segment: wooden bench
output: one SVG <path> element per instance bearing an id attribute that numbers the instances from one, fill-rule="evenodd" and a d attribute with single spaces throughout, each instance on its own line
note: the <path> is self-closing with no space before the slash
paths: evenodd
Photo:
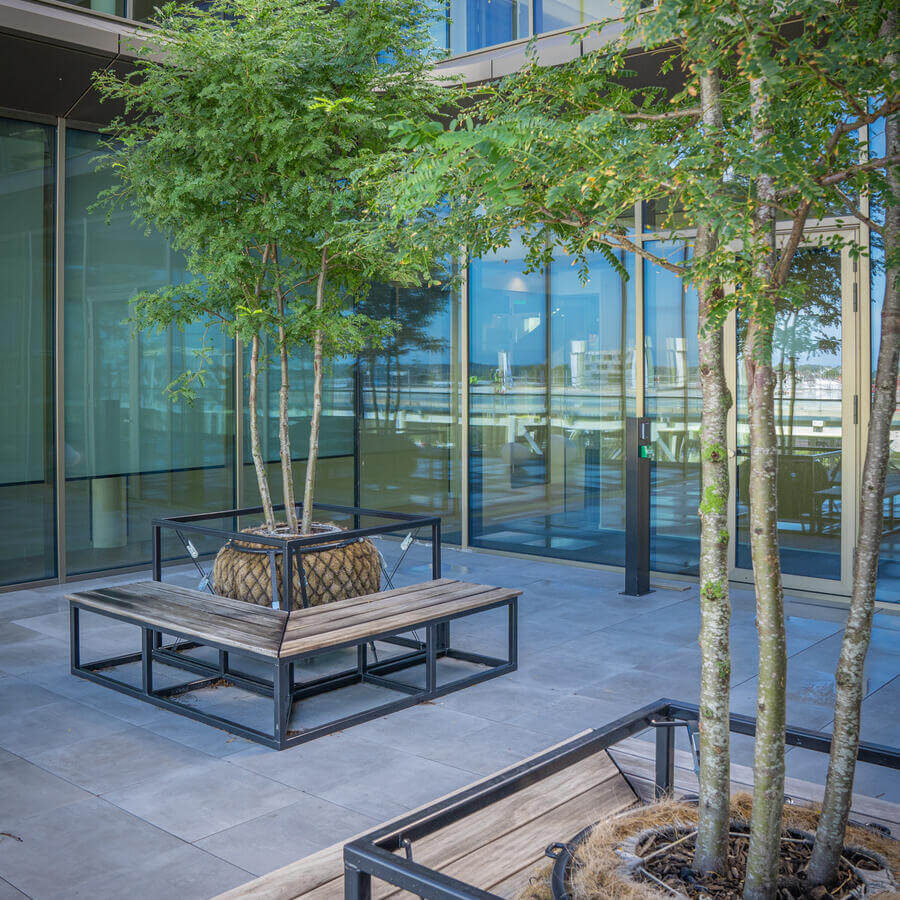
<path id="1" fill-rule="evenodd" d="M 514 670 L 517 664 L 517 601 L 520 591 L 446 579 L 441 579 L 288 613 L 154 581 L 142 582 L 70 594 L 71 673 L 280 750 Z M 273 698 L 273 728 L 271 734 L 177 700 L 178 695 L 224 682 Z M 361 682 L 403 694 L 382 704 L 307 728 L 290 730 L 290 718 L 294 702 Z M 81 661 L 81 610 L 137 625 L 142 631 L 141 651 L 89 662 Z M 501 607 L 507 607 L 507 658 L 498 658 L 450 646 L 451 621 Z M 355 666 L 315 678 L 297 681 L 299 663 L 346 648 L 356 648 Z M 154 662 L 199 674 L 201 678 L 160 688 L 154 685 Z M 471 672 L 449 680 L 438 679 L 438 662 L 445 658 L 472 665 Z M 102 670 L 141 662 L 140 686 L 113 677 Z M 270 679 L 234 666 L 233 655 L 262 664 L 271 674 Z M 379 640 L 403 648 L 402 652 L 379 661 L 372 651 Z M 218 652 L 213 662 L 186 651 L 205 646 Z M 415 681 L 402 681 L 391 675 L 419 668 Z M 423 631 L 424 641 L 409 633 Z M 165 645 L 164 634 L 176 640 Z"/>
<path id="2" fill-rule="evenodd" d="M 638 798 L 608 754 L 603 751 L 539 780 L 529 781 L 497 803 L 479 809 L 449 825 L 418 838 L 414 836 L 409 845 L 413 860 L 437 871 L 461 879 L 478 888 L 505 897 L 516 897 L 528 884 L 530 878 L 549 865 L 543 850 L 554 842 L 569 840 L 587 824 L 623 811 L 638 802 Z M 344 900 L 344 845 L 366 835 L 362 833 L 220 895 L 216 900 L 293 900 L 300 897 L 318 900 Z M 378 827 L 378 835 L 408 832 L 414 835 L 417 822 L 426 822 L 436 809 L 446 808 L 516 772 L 530 761 L 525 760 Z M 388 884 L 376 881 L 372 885 L 372 898 L 411 896 Z M 531 758 L 546 754 L 552 747 Z"/>

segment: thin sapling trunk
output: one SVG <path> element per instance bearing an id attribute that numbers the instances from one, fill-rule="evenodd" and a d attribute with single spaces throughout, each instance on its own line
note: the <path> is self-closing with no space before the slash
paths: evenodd
<path id="1" fill-rule="evenodd" d="M 318 456 L 322 403 L 323 336 L 321 330 L 317 329 L 314 336 L 313 376 L 313 404 L 310 425 L 309 444 L 305 480 L 302 513 L 301 534 L 307 534 L 311 532 L 316 470 Z M 317 280 L 315 309 L 320 312 L 324 307 L 324 296 L 328 259 L 328 252 L 326 247 L 322 253 L 319 275 Z"/>
<path id="2" fill-rule="evenodd" d="M 297 533 L 298 523 L 294 493 L 292 459 L 290 440 L 289 399 L 290 386 L 289 361 L 286 332 L 284 325 L 285 303 L 282 291 L 276 287 L 276 293 L 279 322 L 277 333 L 279 347 L 281 380 L 279 395 L 279 439 L 284 501 L 287 530 L 289 534 Z"/>
<path id="3" fill-rule="evenodd" d="M 699 872 L 723 872 L 727 857 L 730 810 L 729 697 L 730 682 L 728 562 L 728 514 L 729 478 L 727 448 L 727 414 L 732 402 L 725 378 L 722 328 L 713 318 L 716 305 L 722 302 L 721 285 L 705 281 L 699 285 L 699 327 L 698 344 L 702 399 L 701 424 L 700 585 L 702 618 L 700 636 L 702 659 L 700 698 L 700 769 L 699 812 L 694 867 Z M 710 72 L 699 77 L 704 125 L 712 129 L 721 129 L 722 121 L 718 72 Z M 694 253 L 698 258 L 715 251 L 718 237 L 708 224 L 699 224 Z"/>
<path id="4" fill-rule="evenodd" d="M 890 456 L 891 425 L 896 407 L 896 386 L 900 353 L 900 294 L 897 267 L 887 264 L 879 351 L 861 487 L 859 531 L 855 553 L 855 564 L 849 614 L 836 673 L 835 713 L 830 761 L 823 803 L 807 877 L 812 884 L 829 886 L 835 881 L 851 804 L 853 782 L 860 736 L 860 715 L 864 681 L 864 665 L 870 641 L 875 602 L 879 555 L 883 529 L 883 508 L 886 474 Z M 894 169 L 888 168 L 888 183 L 891 195 L 885 207 L 884 246 L 886 260 L 890 261 L 896 253 L 900 234 L 900 208 L 895 200 L 900 194 L 900 182 Z M 885 122 L 887 156 L 897 154 L 900 149 L 900 115 L 892 114 Z M 888 34 L 896 34 L 897 12 L 892 10 L 884 24 Z M 896 75 L 897 61 L 895 53 L 892 62 Z"/>
<path id="5" fill-rule="evenodd" d="M 757 716 L 754 755 L 754 783 L 751 831 L 743 900 L 770 900 L 776 896 L 781 843 L 781 825 L 784 800 L 785 738 L 786 642 L 783 603 L 783 592 L 778 543 L 777 488 L 778 440 L 775 425 L 774 389 L 776 378 L 772 363 L 775 295 L 775 184 L 766 172 L 756 178 L 755 251 L 759 256 L 753 272 L 760 294 L 749 313 L 744 351 L 748 395 L 750 448 L 749 501 L 750 537 L 756 598 L 759 657 Z M 764 152 L 773 135 L 767 120 L 768 99 L 762 80 L 753 77 L 750 87 L 753 142 Z"/>
<path id="6" fill-rule="evenodd" d="M 254 334 L 251 343 L 250 370 L 249 375 L 249 422 L 251 449 L 264 516 L 266 529 L 272 533 L 275 529 L 275 520 L 267 473 L 261 447 L 258 420 L 258 392 L 260 341 L 259 334 Z"/>

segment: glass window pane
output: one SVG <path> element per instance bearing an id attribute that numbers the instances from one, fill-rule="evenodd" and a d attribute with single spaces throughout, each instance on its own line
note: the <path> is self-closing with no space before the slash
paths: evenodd
<path id="1" fill-rule="evenodd" d="M 546 289 L 544 274 L 523 272 L 524 247 L 517 241 L 510 248 L 471 262 L 469 277 L 470 309 L 469 413 L 470 481 L 470 540 L 475 545 L 511 550 L 529 550 L 525 543 L 543 534 L 547 500 L 548 387 L 547 370 Z"/>
<path id="2" fill-rule="evenodd" d="M 590 280 L 583 284 L 575 267 L 564 257 L 552 262 L 550 273 L 551 346 L 549 478 L 549 514 L 543 548 L 548 554 L 619 566 L 624 558 L 624 419 L 635 412 L 635 348 L 634 257 L 622 255 L 621 260 L 629 276 L 627 281 L 599 254 L 590 258 Z"/>
<path id="3" fill-rule="evenodd" d="M 834 579 L 841 579 L 842 426 L 841 253 L 823 248 L 800 248 L 795 256 L 790 278 L 804 284 L 805 298 L 799 306 L 782 300 L 777 308 L 773 347 L 773 363 L 777 380 L 774 399 L 778 445 L 778 531 L 782 569 L 785 574 Z M 736 566 L 749 569 L 752 564 L 748 537 L 749 439 L 746 375 L 741 355 L 744 330 L 739 320 L 738 328 L 737 485 L 737 523 Z"/>
<path id="4" fill-rule="evenodd" d="M 125 0 L 62 0 L 64 2 L 97 12 L 118 16 L 125 16 Z"/>
<path id="5" fill-rule="evenodd" d="M 110 176 L 95 171 L 100 139 L 96 134 L 70 130 L 66 134 L 65 297 L 66 521 L 68 572 L 76 573 L 147 562 L 151 557 L 150 520 L 155 516 L 230 508 L 233 501 L 233 341 L 217 331 L 207 336 L 215 346 L 210 373 L 194 405 L 170 401 L 164 391 L 176 376 L 196 362 L 192 352 L 201 345 L 204 330 L 201 324 L 167 332 L 131 334 L 129 301 L 139 290 L 157 288 L 186 278 L 183 260 L 162 237 L 133 224 L 129 213 L 117 212 L 108 226 L 103 211 L 89 211 Z"/>
<path id="6" fill-rule="evenodd" d="M 452 52 L 457 54 L 488 47 L 529 36 L 529 19 L 528 0 L 449 0 L 450 30 L 450 45 Z"/>
<path id="7" fill-rule="evenodd" d="M 534 11 L 535 33 L 538 34 L 555 30 L 589 23 L 622 15 L 621 4 L 613 0 L 534 0 Z"/>
<path id="8" fill-rule="evenodd" d="M 0 461 L 0 585 L 56 576 L 52 330 L 53 326 L 54 168 L 55 131 L 53 127 L 0 118 L 0 298 L 0 345 L 3 363 L 0 369 L 0 418 L 3 422 Z"/>
<path id="9" fill-rule="evenodd" d="M 361 310 L 374 318 L 388 317 L 401 324 L 399 332 L 383 346 L 362 352 L 360 359 L 360 498 L 362 507 L 442 516 L 442 539 L 455 543 L 461 540 L 460 499 L 460 408 L 461 400 L 459 299 L 457 293 L 438 287 L 406 290 L 387 285 L 376 285 Z"/>
<path id="10" fill-rule="evenodd" d="M 698 373 L 697 325 L 698 309 L 696 292 L 685 285 L 677 275 L 645 260 L 644 267 L 645 291 L 645 358 L 646 414 L 650 417 L 654 440 L 651 482 L 651 568 L 658 571 L 697 575 L 699 567 L 700 417 L 701 408 Z M 685 259 L 683 245 L 669 242 L 651 242 L 646 245 L 655 254 L 679 261 Z"/>
<path id="11" fill-rule="evenodd" d="M 340 358 L 324 362 L 322 403 L 315 497 L 316 501 L 353 506 L 354 448 L 353 359 Z M 299 504 L 302 500 L 309 441 L 309 429 L 313 398 L 313 361 L 311 348 L 305 347 L 292 353 L 289 363 L 290 392 L 289 407 L 290 436 L 295 499 Z M 259 426 L 263 457 L 266 461 L 271 494 L 274 504 L 283 503 L 283 486 L 280 463 L 279 421 L 280 365 L 273 342 L 263 345 L 263 356 L 268 355 L 268 365 L 261 365 L 259 391 Z M 243 407 L 244 411 L 243 492 L 242 506 L 257 506 L 260 502 L 257 479 L 250 448 L 249 425 L 249 351 L 247 347 L 244 360 Z"/>

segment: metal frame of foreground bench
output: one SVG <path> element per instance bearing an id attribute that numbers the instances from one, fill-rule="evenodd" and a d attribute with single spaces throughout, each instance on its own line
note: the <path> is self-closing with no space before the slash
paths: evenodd
<path id="1" fill-rule="evenodd" d="M 70 661 L 72 674 L 111 688 L 125 694 L 276 749 L 284 749 L 499 676 L 517 669 L 517 602 L 520 591 L 441 579 L 289 614 L 154 582 L 145 582 L 70 595 Z M 270 617 L 279 634 L 277 647 L 257 647 L 179 627 L 151 614 L 115 612 L 103 607 L 103 601 L 124 594 L 133 604 L 137 588 L 179 593 L 207 606 L 242 607 L 255 616 Z M 289 625 L 311 622 L 317 614 L 341 612 L 341 604 L 377 603 L 421 591 L 438 596 L 443 588 L 451 594 L 471 587 L 471 606 L 448 613 L 440 613 L 440 602 L 434 606 L 436 614 L 419 616 L 415 621 L 329 642 L 326 634 L 314 649 L 297 649 L 310 644 L 311 638 L 290 639 Z M 369 683 L 404 694 L 400 698 L 299 731 L 289 731 L 289 722 L 294 702 L 357 683 Z M 176 700 L 177 696 L 224 681 L 255 693 L 273 698 L 273 730 L 270 734 Z M 141 651 L 82 663 L 80 614 L 83 610 L 142 628 Z M 450 647 L 450 622 L 501 607 L 507 607 L 507 659 L 503 659 Z M 295 665 L 319 655 L 356 646 L 357 666 L 311 680 L 295 682 Z M 425 630 L 425 642 L 409 641 L 414 650 L 379 662 L 369 662 L 369 643 L 397 638 L 414 630 Z M 153 687 L 153 662 L 202 675 L 200 679 L 161 688 Z M 437 678 L 437 661 L 443 657 L 481 666 L 485 669 L 439 685 Z M 274 674 L 271 681 L 232 668 L 231 653 L 271 665 Z M 141 687 L 99 673 L 103 670 L 141 661 Z M 422 687 L 386 677 L 424 663 L 426 681 Z M 218 651 L 218 665 L 179 654 L 178 649 L 206 646 Z M 176 638 L 175 644 L 163 645 L 162 634 Z"/>
<path id="2" fill-rule="evenodd" d="M 346 844 L 344 848 L 344 900 L 371 900 L 373 878 L 429 900 L 503 900 L 499 896 L 416 862 L 408 851 L 417 841 L 586 758 L 650 728 L 656 728 L 655 790 L 658 797 L 668 795 L 674 788 L 675 727 L 694 728 L 699 720 L 698 706 L 668 699 L 661 699 L 602 727 L 590 731 L 458 793 L 392 822 Z M 862 742 L 859 749 L 857 761 L 900 770 L 900 748 Z M 786 729 L 786 745 L 826 753 L 830 752 L 831 734 L 790 727 Z M 753 736 L 756 723 L 754 718 L 735 714 L 731 716 L 730 731 Z M 560 835 L 562 841 L 572 836 Z"/>

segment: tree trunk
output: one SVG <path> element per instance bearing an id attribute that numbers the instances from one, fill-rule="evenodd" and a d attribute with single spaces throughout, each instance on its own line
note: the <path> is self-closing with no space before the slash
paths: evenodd
<path id="1" fill-rule="evenodd" d="M 759 658 L 757 713 L 754 760 L 754 785 L 750 840 L 743 900 L 771 900 L 776 894 L 784 797 L 785 737 L 786 642 L 777 527 L 777 469 L 778 447 L 774 410 L 775 375 L 772 364 L 774 321 L 775 232 L 774 181 L 767 173 L 756 178 L 755 248 L 758 258 L 754 271 L 758 298 L 749 313 L 744 354 L 748 391 L 750 448 L 749 502 L 750 538 L 756 597 Z M 762 80 L 751 79 L 753 143 L 762 147 L 774 138 L 767 121 L 768 100 Z"/>
<path id="2" fill-rule="evenodd" d="M 267 473 L 262 453 L 260 439 L 258 423 L 258 399 L 259 349 L 260 343 L 259 334 L 252 337 L 249 379 L 249 421 L 251 445 L 251 452 L 254 464 L 266 527 L 269 531 L 274 532 L 275 528 L 275 520 Z"/>
<path id="3" fill-rule="evenodd" d="M 836 673 L 835 715 L 831 753 L 824 798 L 808 875 L 811 884 L 828 886 L 835 881 L 851 804 L 854 775 L 860 735 L 860 712 L 863 693 L 863 670 L 871 635 L 883 523 L 883 507 L 886 473 L 890 455 L 890 429 L 896 406 L 896 388 L 900 350 L 900 274 L 894 266 L 886 269 L 884 301 L 881 316 L 881 335 L 862 480 L 860 520 L 849 614 Z M 884 243 L 885 257 L 889 260 L 896 251 L 900 224 L 900 206 L 889 201 L 885 211 Z M 894 113 L 885 122 L 887 156 L 900 152 L 900 115 Z M 900 195 L 900 183 L 895 170 L 888 168 L 888 181 L 893 197 Z M 888 34 L 896 34 L 897 12 L 892 10 L 884 24 Z M 896 72 L 896 57 L 892 67 Z"/>
<path id="4" fill-rule="evenodd" d="M 281 382 L 279 396 L 279 437 L 285 514 L 288 533 L 296 534 L 298 526 L 294 490 L 291 447 L 290 442 L 289 399 L 290 384 L 288 350 L 284 323 L 285 306 L 284 297 L 280 289 L 276 288 L 277 305 L 279 318 L 277 334 L 279 346 Z"/>
<path id="5" fill-rule="evenodd" d="M 313 405 L 310 426 L 309 445 L 306 469 L 302 515 L 301 534 L 309 534 L 311 531 L 316 471 L 318 455 L 322 402 L 323 336 L 321 330 L 317 330 L 314 337 L 313 382 Z M 316 310 L 321 311 L 324 306 L 324 291 L 328 260 L 326 247 L 322 253 L 316 292 Z"/>
<path id="6" fill-rule="evenodd" d="M 727 416 L 732 400 L 725 380 L 722 326 L 709 320 L 714 307 L 723 300 L 720 285 L 704 282 L 699 287 L 699 365 L 702 395 L 701 427 L 700 586 L 702 621 L 700 635 L 702 662 L 700 697 L 700 775 L 698 831 L 693 866 L 699 872 L 720 872 L 724 870 L 727 855 L 730 809 L 729 693 L 730 685 L 728 562 L 728 500 L 730 488 L 727 449 Z M 704 124 L 714 130 L 722 127 L 718 72 L 701 75 L 700 84 Z M 700 223 L 695 244 L 695 256 L 703 256 L 716 250 L 717 236 L 708 225 Z"/>

